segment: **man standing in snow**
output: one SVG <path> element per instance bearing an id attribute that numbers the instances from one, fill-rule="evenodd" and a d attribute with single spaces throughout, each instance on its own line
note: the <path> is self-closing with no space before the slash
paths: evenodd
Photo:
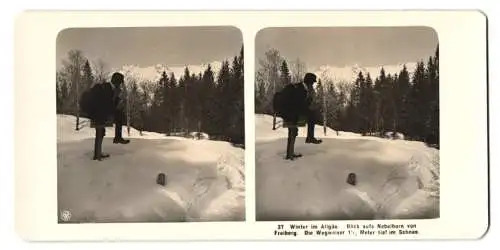
<path id="1" fill-rule="evenodd" d="M 122 134 L 122 127 L 124 123 L 125 117 L 125 104 L 126 100 L 125 96 L 125 92 L 122 88 L 124 85 L 124 77 L 122 73 L 115 72 L 112 76 L 111 83 L 111 87 L 113 90 L 114 115 L 115 131 L 115 135 L 113 143 L 127 144 L 131 141 L 123 139 Z"/>
<path id="2" fill-rule="evenodd" d="M 280 95 L 282 96 L 282 110 L 280 115 L 283 119 L 283 127 L 288 129 L 288 133 L 286 155 L 285 159 L 290 160 L 295 160 L 293 159 L 303 156 L 300 154 L 296 154 L 294 151 L 295 140 L 298 135 L 298 127 L 305 126 L 305 116 L 304 118 L 306 104 L 306 100 L 307 94 L 301 83 L 292 84 L 294 83 L 285 86 Z"/>
<path id="3" fill-rule="evenodd" d="M 286 85 L 281 94 L 283 99 L 283 110 L 281 115 L 283 119 L 283 127 L 288 128 L 288 135 L 286 159 L 294 160 L 294 159 L 303 156 L 300 154 L 295 154 L 294 149 L 295 141 L 298 134 L 298 127 L 306 126 L 305 125 L 307 119 L 308 129 L 306 143 L 311 143 L 318 144 L 323 141 L 314 138 L 314 134 L 315 118 L 314 111 L 311 107 L 312 105 L 314 92 L 313 85 L 316 81 L 316 75 L 312 73 L 307 73 L 304 77 L 304 81 L 300 83 Z"/>
<path id="4" fill-rule="evenodd" d="M 109 83 L 99 83 L 92 87 L 91 93 L 92 97 L 91 103 L 91 121 L 96 131 L 95 141 L 94 148 L 94 155 L 93 160 L 97 160 L 101 161 L 104 157 L 105 158 L 109 157 L 109 154 L 104 154 L 102 151 L 102 145 L 103 139 L 105 135 L 105 128 L 108 120 L 113 114 L 114 109 L 113 100 L 113 89 Z"/>
<path id="5" fill-rule="evenodd" d="M 125 100 L 121 87 L 124 81 L 124 77 L 123 74 L 117 72 L 112 75 L 111 83 L 107 82 L 95 85 L 92 89 L 92 102 L 93 102 L 91 110 L 92 116 L 92 122 L 96 130 L 96 134 L 94 148 L 94 155 L 93 159 L 101 161 L 102 159 L 110 156 L 111 155 L 102 153 L 102 144 L 105 133 L 105 128 L 110 117 L 113 116 L 115 125 L 115 137 L 112 143 L 117 143 L 126 144 L 130 141 L 122 138 L 122 128 L 124 117 Z"/>
<path id="6" fill-rule="evenodd" d="M 306 93 L 305 110 L 305 114 L 307 118 L 307 128 L 308 126 L 307 132 L 306 143 L 320 144 L 323 141 L 318 139 L 314 138 L 315 124 L 317 120 L 316 117 L 316 111 L 312 108 L 314 100 L 315 95 L 315 91 L 313 87 L 313 83 L 317 82 L 317 78 L 315 74 L 311 73 L 305 73 L 304 80 L 301 86 Z"/>

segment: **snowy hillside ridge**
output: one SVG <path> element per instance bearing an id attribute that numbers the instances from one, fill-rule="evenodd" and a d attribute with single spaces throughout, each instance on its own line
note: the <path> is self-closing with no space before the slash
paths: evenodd
<path id="1" fill-rule="evenodd" d="M 101 162 L 92 160 L 95 130 L 88 126 L 88 119 L 81 119 L 82 125 L 80 130 L 75 130 L 76 117 L 69 115 L 57 115 L 58 135 L 57 147 L 58 179 L 58 212 L 70 211 L 72 220 L 64 221 L 60 218 L 60 223 L 113 222 L 173 222 L 196 221 L 241 221 L 245 219 L 245 185 L 244 150 L 233 146 L 227 142 L 204 140 L 196 140 L 148 132 L 144 132 L 142 137 L 136 129 L 131 129 L 131 143 L 126 145 L 113 144 L 114 128 L 106 128 L 106 135 L 103 145 L 103 151 L 111 156 Z M 166 177 L 166 185 L 162 186 L 155 183 L 158 173 L 164 173 Z M 126 137 L 126 126 L 123 131 Z"/>
<path id="2" fill-rule="evenodd" d="M 271 115 L 263 114 L 255 114 L 255 118 L 256 130 L 260 133 L 256 133 L 256 137 L 263 140 L 275 139 L 280 137 L 287 136 L 287 129 L 282 127 L 282 118 L 276 116 L 276 130 L 272 131 L 273 123 L 273 118 Z M 384 138 L 375 135 L 371 136 L 367 135 L 363 136 L 361 134 L 352 132 L 344 131 L 338 131 L 333 129 L 329 127 L 326 127 L 326 136 L 323 125 L 317 124 L 315 127 L 315 135 L 325 138 L 350 139 L 357 139 L 362 138 L 368 140 L 385 140 L 389 139 L 394 140 L 404 140 L 404 135 L 398 132 L 392 137 L 392 132 L 388 132 L 384 134 Z M 305 126 L 303 129 L 299 129 L 299 136 L 305 137 L 307 133 Z"/>
<path id="3" fill-rule="evenodd" d="M 386 65 L 374 67 L 375 66 L 368 66 L 368 67 L 356 64 L 351 66 L 338 67 L 329 65 L 323 65 L 317 68 L 310 69 L 310 71 L 316 74 L 322 81 L 331 80 L 335 83 L 342 81 L 348 83 L 353 83 L 361 71 L 365 77 L 369 72 L 373 82 L 380 74 L 381 69 L 384 68 L 386 75 L 389 74 L 393 75 L 397 73 L 398 75 L 403 68 L 405 64 L 411 79 L 411 75 L 416 67 L 417 63 L 413 62 L 404 63 L 393 65 Z"/>
<path id="4" fill-rule="evenodd" d="M 296 141 L 295 151 L 304 154 L 301 158 L 291 161 L 283 160 L 286 148 L 287 129 L 282 128 L 272 129 L 272 116 L 256 114 L 256 206 L 257 220 L 279 220 L 388 219 L 430 219 L 439 217 L 440 190 L 439 179 L 439 150 L 426 146 L 424 142 L 387 139 L 339 131 L 339 135 L 334 130 L 328 129 L 325 136 L 322 126 L 316 126 L 315 136 L 324 142 L 318 145 L 304 144 L 307 127 L 299 128 L 299 136 Z M 358 183 L 354 186 L 347 184 L 346 179 L 349 173 L 357 174 Z"/>
<path id="5" fill-rule="evenodd" d="M 159 64 L 150 66 L 128 65 L 124 65 L 118 68 L 114 68 L 109 75 L 110 80 L 112 72 L 120 72 L 124 74 L 128 77 L 141 81 L 150 81 L 156 83 L 160 78 L 162 72 L 165 71 L 170 78 L 170 74 L 173 73 L 178 81 L 184 74 L 185 69 L 187 66 L 191 74 L 193 73 L 197 75 L 204 72 L 210 63 L 211 68 L 214 73 L 214 76 L 216 76 L 222 65 L 222 61 L 213 61 L 213 62 L 196 65 L 183 65 L 173 66 L 163 65 Z"/>
<path id="6" fill-rule="evenodd" d="M 84 117 L 80 117 L 79 120 L 80 125 L 79 127 L 79 131 L 75 131 L 76 125 L 76 116 L 63 114 L 57 114 L 58 137 L 58 141 L 63 140 L 67 141 L 70 140 L 80 140 L 86 138 L 93 138 L 95 135 L 95 129 L 90 127 L 90 120 Z M 130 135 L 129 137 L 127 127 L 125 124 L 122 129 L 124 135 L 131 138 L 150 139 L 162 139 L 166 138 L 175 139 L 210 140 L 210 136 L 206 133 L 202 132 L 190 132 L 186 137 L 181 134 L 167 136 L 161 133 L 145 131 L 142 131 L 142 135 L 137 129 L 130 127 Z M 112 138 L 114 135 L 114 127 L 106 127 L 106 138 Z"/>
<path id="7" fill-rule="evenodd" d="M 334 130 L 330 127 L 326 127 L 326 135 L 322 124 L 317 124 L 315 128 L 315 134 L 329 138 L 350 139 L 361 137 L 365 138 L 369 140 L 378 139 L 401 140 L 405 140 L 405 136 L 399 132 L 387 132 L 383 133 L 383 136 L 379 136 L 375 133 L 371 134 L 368 133 L 364 136 L 358 133 Z M 271 132 L 273 134 L 266 133 L 264 129 L 272 128 L 273 124 L 272 120 L 272 116 L 265 114 L 256 114 L 255 116 L 257 127 L 262 128 L 261 135 L 266 135 L 260 139 L 269 139 L 278 136 L 287 136 L 287 130 L 282 127 L 282 118 L 276 116 L 276 130 Z M 306 130 L 299 130 L 299 136 L 306 136 Z"/>

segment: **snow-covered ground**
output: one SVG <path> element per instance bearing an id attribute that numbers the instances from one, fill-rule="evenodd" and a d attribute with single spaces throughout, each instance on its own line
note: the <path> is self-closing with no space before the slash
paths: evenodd
<path id="1" fill-rule="evenodd" d="M 395 140 L 366 136 L 347 132 L 328 130 L 325 137 L 322 126 L 316 126 L 316 137 L 323 139 L 323 143 L 318 145 L 305 144 L 306 127 L 300 129 L 295 148 L 296 152 L 302 153 L 303 157 L 292 161 L 284 160 L 287 130 L 281 127 L 272 131 L 272 116 L 256 114 L 256 206 L 257 220 L 311 220 L 356 219 L 404 219 L 439 218 L 439 150 L 427 147 L 423 142 Z M 356 173 L 358 182 L 355 187 L 346 183 L 348 173 Z"/>
<path id="2" fill-rule="evenodd" d="M 70 222 L 152 222 L 175 221 L 221 221 L 245 219 L 245 201 L 244 151 L 225 142 L 187 139 L 180 137 L 168 137 L 162 134 L 146 132 L 141 136 L 137 130 L 131 129 L 129 137 L 125 126 L 123 129 L 125 137 L 131 139 L 131 143 L 126 145 L 112 143 L 114 127 L 107 128 L 102 150 L 112 156 L 100 162 L 92 160 L 95 130 L 89 127 L 88 119 L 82 119 L 83 123 L 79 132 L 75 130 L 75 116 L 58 115 L 58 203 L 59 215 L 68 210 L 71 214 Z M 165 173 L 167 183 L 164 187 L 155 183 L 158 173 Z"/>

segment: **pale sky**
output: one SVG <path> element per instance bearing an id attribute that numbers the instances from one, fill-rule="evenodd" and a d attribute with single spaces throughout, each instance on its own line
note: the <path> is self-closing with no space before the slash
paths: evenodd
<path id="1" fill-rule="evenodd" d="M 226 26 L 228 27 L 167 27 L 111 28 L 79 28 L 63 30 L 58 34 L 56 50 L 57 68 L 61 65 L 63 59 L 67 58 L 67 52 L 72 49 L 81 49 L 86 57 L 93 61 L 99 58 L 103 60 L 109 68 L 119 68 L 125 65 L 136 65 L 140 67 L 147 67 L 159 64 L 170 66 L 198 65 L 226 59 L 230 59 L 239 54 L 242 44 L 242 34 L 238 28 Z"/>
<path id="2" fill-rule="evenodd" d="M 289 60 L 293 60 L 298 57 L 307 64 L 308 68 L 318 68 L 324 65 L 339 67 L 349 66 L 358 64 L 367 67 L 386 65 L 393 65 L 422 60 L 426 63 L 429 57 L 433 55 L 438 44 L 438 37 L 432 28 L 423 27 L 320 27 L 300 27 L 296 28 L 269 28 L 259 31 L 256 40 L 256 64 L 258 68 L 258 59 L 262 59 L 267 48 L 274 48 L 279 50 L 280 54 Z"/>

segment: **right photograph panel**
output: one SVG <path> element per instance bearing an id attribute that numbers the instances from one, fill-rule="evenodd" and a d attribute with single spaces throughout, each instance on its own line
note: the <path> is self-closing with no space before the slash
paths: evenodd
<path id="1" fill-rule="evenodd" d="M 256 39 L 255 71 L 256 217 L 257 221 L 433 219 L 440 217 L 439 124 L 439 51 L 438 34 L 430 27 L 281 27 L 264 29 L 258 32 Z"/>

